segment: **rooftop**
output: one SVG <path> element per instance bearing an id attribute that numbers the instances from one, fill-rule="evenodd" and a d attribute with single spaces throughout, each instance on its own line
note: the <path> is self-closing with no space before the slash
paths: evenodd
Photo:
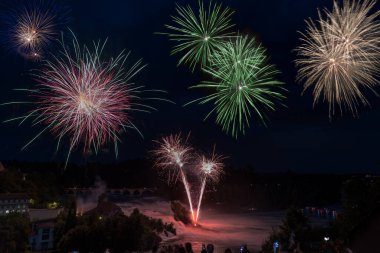
<path id="1" fill-rule="evenodd" d="M 63 209 L 29 209 L 29 214 L 30 220 L 31 222 L 46 221 L 55 219 L 62 210 Z"/>

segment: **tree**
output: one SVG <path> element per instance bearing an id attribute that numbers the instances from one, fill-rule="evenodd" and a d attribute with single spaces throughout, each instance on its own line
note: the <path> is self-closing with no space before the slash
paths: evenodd
<path id="1" fill-rule="evenodd" d="M 369 220 L 380 211 L 380 178 L 353 178 L 346 181 L 343 186 L 343 197 L 342 202 L 343 210 L 334 224 L 334 228 L 337 236 L 344 241 L 348 243 L 361 227 L 371 221 Z"/>
<path id="2" fill-rule="evenodd" d="M 9 253 L 13 253 L 26 252 L 29 244 L 28 238 L 30 231 L 30 225 L 29 220 L 27 216 L 22 214 L 10 214 L 6 216 L 0 216 L 0 252 Z"/>
<path id="3" fill-rule="evenodd" d="M 58 246 L 61 252 L 66 252 L 76 250 L 83 252 L 103 252 L 108 249 L 112 252 L 139 251 L 148 251 L 159 244 L 161 240 L 158 234 L 169 230 L 166 229 L 173 229 L 172 224 L 163 224 L 162 220 L 157 219 L 153 219 L 144 215 L 135 209 L 129 217 L 119 213 L 109 217 L 98 217 L 95 213 L 79 218 L 76 226 L 67 232 L 60 240 Z"/>
<path id="4" fill-rule="evenodd" d="M 76 200 L 74 196 L 67 201 L 66 206 L 62 212 L 58 215 L 55 225 L 54 230 L 54 235 L 55 245 L 58 245 L 58 243 L 66 233 L 76 226 L 77 222 L 76 211 Z"/>

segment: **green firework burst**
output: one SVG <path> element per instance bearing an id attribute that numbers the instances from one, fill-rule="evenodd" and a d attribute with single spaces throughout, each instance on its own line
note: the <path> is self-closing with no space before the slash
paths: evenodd
<path id="1" fill-rule="evenodd" d="M 177 16 L 172 16 L 173 25 L 165 25 L 165 27 L 172 31 L 169 33 L 162 33 L 168 35 L 169 39 L 178 43 L 178 44 L 173 47 L 171 54 L 183 53 L 177 65 L 185 64 L 189 64 L 193 71 L 197 64 L 204 66 L 208 62 L 208 58 L 223 41 L 224 39 L 228 38 L 234 34 L 228 30 L 234 26 L 231 22 L 231 18 L 233 11 L 228 8 L 223 8 L 221 4 L 214 4 L 210 1 L 208 8 L 204 6 L 204 3 L 200 0 L 198 13 L 194 12 L 190 6 L 179 6 L 178 4 L 176 8 Z"/>
<path id="2" fill-rule="evenodd" d="M 216 116 L 216 123 L 221 126 L 224 131 L 236 138 L 241 134 L 245 134 L 246 128 L 250 126 L 251 118 L 255 114 L 261 123 L 265 124 L 266 120 L 265 111 L 275 111 L 276 107 L 276 103 L 285 98 L 280 92 L 285 90 L 282 86 L 283 83 L 274 79 L 274 76 L 279 73 L 273 66 L 266 63 L 267 58 L 265 49 L 259 45 L 256 45 L 255 40 L 240 36 L 233 40 L 224 43 L 210 58 L 210 64 L 202 69 L 211 76 L 214 81 L 204 81 L 191 88 L 201 88 L 212 89 L 214 93 L 190 102 L 202 104 L 213 103 L 214 108 L 209 113 L 205 119 L 215 112 Z"/>

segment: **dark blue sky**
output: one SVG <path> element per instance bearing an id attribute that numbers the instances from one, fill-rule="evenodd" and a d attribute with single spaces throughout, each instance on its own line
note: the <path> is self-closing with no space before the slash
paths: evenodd
<path id="1" fill-rule="evenodd" d="M 295 82 L 294 54 L 292 50 L 299 44 L 297 31 L 304 31 L 305 27 L 304 19 L 318 15 L 316 8 L 331 7 L 333 1 L 323 0 L 308 1 L 302 0 L 227 0 L 222 2 L 236 11 L 233 20 L 238 30 L 256 36 L 263 46 L 267 48 L 271 63 L 275 64 L 282 73 L 278 78 L 287 83 L 286 87 L 289 91 L 286 103 L 288 108 L 284 108 L 271 115 L 271 120 L 266 128 L 253 122 L 246 135 L 235 140 L 224 134 L 211 118 L 204 123 L 203 119 L 211 107 L 189 106 L 183 108 L 183 104 L 202 95 L 202 92 L 186 89 L 201 80 L 202 74 L 198 69 L 193 73 L 186 67 L 176 67 L 178 56 L 169 56 L 172 43 L 165 37 L 153 33 L 165 31 L 163 25 L 170 22 L 170 15 L 175 13 L 175 2 L 171 0 L 106 0 L 72 0 L 64 2 L 71 8 L 69 28 L 73 30 L 81 43 L 89 43 L 94 40 L 109 38 L 105 54 L 116 54 L 125 49 L 132 51 L 132 58 L 143 58 L 148 66 L 135 81 L 151 88 L 168 90 L 169 98 L 178 104 L 156 104 L 160 111 L 147 115 L 135 114 L 135 122 L 144 134 L 144 140 L 135 132 L 130 131 L 123 135 L 123 142 L 119 147 L 120 153 L 119 160 L 145 157 L 153 145 L 151 140 L 170 133 L 191 131 L 194 145 L 206 151 L 212 148 L 214 142 L 219 153 L 229 157 L 228 162 L 237 166 L 250 165 L 257 170 L 269 172 L 291 170 L 299 172 L 330 172 L 334 173 L 355 172 L 380 172 L 379 150 L 380 136 L 380 98 L 369 93 L 369 99 L 373 108 L 360 108 L 359 119 L 348 115 L 329 121 L 327 107 L 320 103 L 313 111 L 310 91 L 301 96 L 302 85 Z M 20 151 L 21 147 L 31 139 L 42 128 L 26 125 L 19 127 L 14 123 L 0 124 L 0 159 L 36 160 L 43 161 L 61 161 L 66 156 L 66 150 L 60 150 L 56 156 L 54 152 L 56 141 L 48 132 L 26 150 Z M 3 53 L 0 59 L 1 74 L 0 79 L 0 102 L 6 102 L 23 98 L 13 88 L 33 87 L 34 83 L 30 77 L 30 69 L 39 68 L 37 63 L 29 63 L 13 54 Z M 20 115 L 28 109 L 22 106 L 0 107 L 0 119 L 3 120 Z M 116 161 L 112 148 L 109 152 L 105 150 L 96 157 L 85 158 L 92 161 Z M 81 161 L 85 159 L 79 150 L 73 154 L 73 161 Z M 178 4 L 190 3 L 196 7 L 196 0 L 180 0 Z"/>

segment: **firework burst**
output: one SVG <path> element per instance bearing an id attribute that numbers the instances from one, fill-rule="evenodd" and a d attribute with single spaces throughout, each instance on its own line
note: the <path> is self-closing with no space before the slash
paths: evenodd
<path id="1" fill-rule="evenodd" d="M 41 1 L 35 0 L 28 1 L 18 2 L 17 6 L 11 7 L 7 12 L 3 14 L 5 30 L 2 34 L 7 46 L 15 50 L 23 56 L 29 59 L 40 59 L 50 44 L 58 39 L 58 35 L 60 31 L 60 26 L 67 22 L 65 17 L 68 11 L 67 9 L 58 5 L 52 0 Z"/>
<path id="2" fill-rule="evenodd" d="M 156 166 L 160 168 L 168 170 L 168 183 L 174 182 L 175 183 L 178 179 L 180 172 L 184 166 L 184 165 L 188 163 L 191 158 L 191 153 L 192 149 L 187 143 L 187 138 L 183 139 L 181 134 L 177 134 L 175 135 L 171 135 L 161 138 L 161 140 L 157 141 L 158 147 L 153 153 L 156 159 Z"/>
<path id="3" fill-rule="evenodd" d="M 84 45 L 82 49 L 74 36 L 72 46 L 62 44 L 63 49 L 60 55 L 49 60 L 45 60 L 42 68 L 35 74 L 35 78 L 38 83 L 38 88 L 31 90 L 23 90 L 28 92 L 33 101 L 27 102 L 13 102 L 8 104 L 31 103 L 35 108 L 26 115 L 7 121 L 19 120 L 23 122 L 30 119 L 33 125 L 40 124 L 44 126 L 43 130 L 23 147 L 26 147 L 46 131 L 52 132 L 58 139 L 58 147 L 64 137 L 68 137 L 70 141 L 69 150 L 66 163 L 71 153 L 79 144 L 83 145 L 84 153 L 93 150 L 97 153 L 100 147 L 112 142 L 117 156 L 120 136 L 128 127 L 138 130 L 132 121 L 131 111 L 147 111 L 155 109 L 141 102 L 146 99 L 159 99 L 157 98 L 140 98 L 144 91 L 142 86 L 135 86 L 130 80 L 145 67 L 140 60 L 128 68 L 126 64 L 129 54 L 121 53 L 115 58 L 104 60 L 102 56 L 103 49 L 106 43 L 94 43 L 94 52 Z"/>
<path id="4" fill-rule="evenodd" d="M 376 79 L 379 73 L 380 43 L 379 45 L 380 33 L 380 25 L 379 21 L 375 20 L 379 15 L 379 11 L 372 14 L 368 14 L 377 1 L 370 0 L 356 1 L 345 0 L 341 8 L 336 0 L 332 11 L 324 10 L 325 18 L 319 10 L 319 19 L 316 24 L 313 20 L 306 21 L 308 26 L 305 34 L 302 34 L 302 44 L 295 50 L 300 58 L 296 60 L 296 64 L 299 68 L 298 79 L 305 81 L 304 88 L 305 90 L 313 87 L 314 105 L 318 102 L 321 97 L 329 104 L 329 112 L 330 118 L 335 112 L 335 108 L 337 105 L 342 114 L 344 108 L 349 110 L 352 114 L 357 115 L 357 106 L 360 104 L 367 105 L 368 101 L 362 92 L 363 88 L 368 88 L 371 90 L 377 83 Z"/>
<path id="5" fill-rule="evenodd" d="M 223 157 L 215 154 L 215 150 L 210 158 L 207 158 L 203 155 L 199 160 L 199 171 L 202 182 L 201 183 L 201 188 L 198 200 L 197 209 L 195 217 L 195 222 L 196 224 L 199 218 L 200 210 L 206 184 L 208 179 L 214 183 L 218 182 L 220 178 L 221 174 L 223 174 L 223 162 L 222 164 Z"/>
<path id="6" fill-rule="evenodd" d="M 257 45 L 254 40 L 247 37 L 239 36 L 234 40 L 224 43 L 223 46 L 210 57 L 210 64 L 202 69 L 211 76 L 214 81 L 205 81 L 198 85 L 192 87 L 212 90 L 214 93 L 193 101 L 187 104 L 196 103 L 203 104 L 212 103 L 214 107 L 206 117 L 206 120 L 212 113 L 216 113 L 216 123 L 221 126 L 224 131 L 237 138 L 240 133 L 244 134 L 246 129 L 250 124 L 252 114 L 256 115 L 261 122 L 265 123 L 265 117 L 264 110 L 275 111 L 275 103 L 285 97 L 278 91 L 285 90 L 280 86 L 284 83 L 275 80 L 274 77 L 278 72 L 272 65 L 266 64 L 267 57 L 263 48 Z"/>
<path id="7" fill-rule="evenodd" d="M 203 155 L 199 160 L 199 166 L 198 164 L 200 176 L 205 179 L 210 179 L 213 183 L 217 183 L 219 181 L 220 177 L 223 173 L 223 169 L 224 165 L 223 165 L 222 161 L 224 158 L 222 156 L 218 155 L 214 152 L 211 157 L 212 158 L 207 158 L 207 157 Z"/>
<path id="8" fill-rule="evenodd" d="M 189 206 L 193 220 L 195 220 L 195 215 L 193 206 L 190 189 L 190 185 L 187 179 L 186 175 L 184 171 L 184 167 L 191 157 L 190 153 L 192 149 L 191 147 L 187 145 L 187 139 L 183 141 L 181 134 L 171 135 L 167 137 L 164 137 L 159 141 L 156 142 L 160 145 L 156 150 L 152 151 L 156 158 L 156 166 L 164 169 L 168 169 L 168 182 L 176 182 L 178 179 L 180 177 L 184 186 L 188 200 Z"/>
<path id="9" fill-rule="evenodd" d="M 198 221 L 203 196 L 207 181 L 211 181 L 213 183 L 217 183 L 223 171 L 223 163 L 221 162 L 224 158 L 222 156 L 216 155 L 214 151 L 209 159 L 203 155 L 194 155 L 193 148 L 190 147 L 187 142 L 189 136 L 184 140 L 180 133 L 176 135 L 171 135 L 162 138 L 158 141 L 154 141 L 159 145 L 153 152 L 156 161 L 155 165 L 160 169 L 168 171 L 168 183 L 175 182 L 180 178 L 184 186 L 188 200 L 190 210 L 194 224 L 196 225 Z M 194 183 L 189 182 L 185 172 L 185 168 L 194 168 L 191 170 L 187 170 L 188 174 L 190 172 L 194 173 L 196 177 L 200 178 L 201 184 L 199 191 L 197 187 L 194 187 Z M 191 192 L 191 190 L 199 195 L 197 205 L 195 206 Z"/>
<path id="10" fill-rule="evenodd" d="M 172 54 L 182 53 L 184 55 L 179 59 L 179 64 L 188 64 L 194 70 L 195 66 L 198 64 L 202 66 L 206 64 L 211 53 L 215 51 L 223 40 L 233 35 L 233 33 L 227 31 L 234 26 L 231 23 L 231 17 L 233 13 L 229 8 L 223 9 L 221 4 L 214 4 L 210 1 L 208 8 L 204 6 L 203 1 L 199 0 L 199 8 L 198 13 L 193 11 L 193 9 L 188 5 L 185 7 L 177 5 L 177 16 L 172 17 L 174 25 L 166 25 L 164 26 L 173 32 L 171 33 L 163 33 L 168 35 L 169 39 L 178 43 L 172 50 Z"/>

